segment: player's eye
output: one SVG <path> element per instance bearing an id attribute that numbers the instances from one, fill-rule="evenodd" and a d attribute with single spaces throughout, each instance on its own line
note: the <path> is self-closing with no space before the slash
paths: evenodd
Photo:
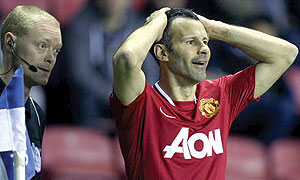
<path id="1" fill-rule="evenodd" d="M 196 42 L 193 40 L 188 40 L 186 43 L 189 45 L 194 45 Z"/>
<path id="2" fill-rule="evenodd" d="M 203 40 L 203 43 L 206 45 L 208 45 L 208 40 Z"/>

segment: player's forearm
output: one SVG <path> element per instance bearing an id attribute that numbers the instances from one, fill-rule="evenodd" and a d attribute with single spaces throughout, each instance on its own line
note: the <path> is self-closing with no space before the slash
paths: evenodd
<path id="1" fill-rule="evenodd" d="M 212 39 L 216 39 L 232 45 L 239 48 L 245 52 L 249 56 L 256 59 L 261 62 L 268 63 L 279 63 L 290 64 L 294 61 L 298 53 L 297 47 L 290 43 L 282 39 L 272 36 L 266 34 L 258 31 L 247 28 L 230 25 L 217 21 L 215 21 L 212 30 L 211 28 L 210 36 Z"/>
<path id="2" fill-rule="evenodd" d="M 157 20 L 153 20 L 138 29 L 131 34 L 123 43 L 118 50 L 114 56 L 114 61 L 118 59 L 120 59 L 120 57 L 125 57 L 125 59 L 128 59 L 130 64 L 134 66 L 138 66 L 141 67 L 143 62 L 145 59 L 151 47 L 165 27 L 165 26 L 164 22 L 161 22 Z"/>

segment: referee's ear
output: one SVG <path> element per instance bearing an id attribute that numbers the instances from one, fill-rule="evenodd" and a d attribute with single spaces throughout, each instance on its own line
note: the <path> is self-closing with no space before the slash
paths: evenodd
<path id="1" fill-rule="evenodd" d="M 164 44 L 160 44 L 158 43 L 154 45 L 154 54 L 156 58 L 160 61 L 169 61 L 167 49 L 165 45 Z"/>

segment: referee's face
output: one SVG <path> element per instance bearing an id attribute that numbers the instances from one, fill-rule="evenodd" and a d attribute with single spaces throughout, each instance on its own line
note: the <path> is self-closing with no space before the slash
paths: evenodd
<path id="1" fill-rule="evenodd" d="M 21 57 L 26 60 L 31 64 L 35 66 L 39 70 L 36 72 L 31 71 L 25 63 L 21 61 L 17 61 L 18 63 L 23 64 L 24 70 L 24 80 L 25 86 L 31 87 L 37 85 L 46 85 L 52 70 L 56 62 L 57 56 L 62 46 L 61 32 L 58 26 L 52 22 L 45 19 L 41 19 L 41 20 L 34 24 L 34 26 L 29 33 L 18 38 L 17 39 L 16 47 L 16 51 L 19 55 Z"/>

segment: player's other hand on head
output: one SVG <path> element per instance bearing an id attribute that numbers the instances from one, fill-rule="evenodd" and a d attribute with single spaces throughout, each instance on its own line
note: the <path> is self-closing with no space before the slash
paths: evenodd
<path id="1" fill-rule="evenodd" d="M 212 33 L 213 28 L 214 24 L 215 21 L 213 20 L 208 19 L 205 17 L 194 12 L 194 13 L 198 18 L 203 25 L 206 31 L 208 36 L 209 36 L 209 38 Z"/>

